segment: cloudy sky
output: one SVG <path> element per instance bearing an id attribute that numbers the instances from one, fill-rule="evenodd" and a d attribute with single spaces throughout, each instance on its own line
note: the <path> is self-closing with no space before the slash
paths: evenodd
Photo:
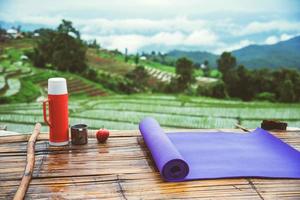
<path id="1" fill-rule="evenodd" d="M 86 0 L 82 1 L 68 0 L 0 0 L 0 25 L 6 29 L 14 25 L 22 25 L 22 29 L 31 30 L 40 27 L 57 27 L 62 18 L 73 21 L 75 27 L 79 29 L 83 39 L 97 39 L 103 47 L 111 49 L 118 49 L 122 51 L 127 47 L 132 54 L 138 51 L 149 51 L 153 50 L 165 52 L 175 49 L 208 51 L 216 53 L 233 50 L 252 44 L 270 44 L 289 39 L 300 34 L 300 0 L 208 0 L 107 0 Z"/>

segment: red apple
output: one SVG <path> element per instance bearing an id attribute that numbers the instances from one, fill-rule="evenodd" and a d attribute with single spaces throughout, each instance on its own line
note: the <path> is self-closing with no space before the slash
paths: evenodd
<path id="1" fill-rule="evenodd" d="M 96 133 L 96 137 L 99 143 L 103 143 L 106 142 L 107 138 L 108 140 L 109 135 L 109 131 L 106 129 L 103 128 L 99 129 Z"/>

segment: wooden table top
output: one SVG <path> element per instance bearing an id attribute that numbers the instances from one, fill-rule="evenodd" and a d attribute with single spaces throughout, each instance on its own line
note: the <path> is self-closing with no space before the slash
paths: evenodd
<path id="1" fill-rule="evenodd" d="M 50 147 L 48 144 L 48 134 L 39 134 L 39 140 L 36 144 L 36 159 L 33 177 L 26 195 L 26 199 L 132 199 L 184 199 L 188 198 L 205 199 L 300 199 L 300 180 L 290 179 L 267 179 L 245 178 L 206 180 L 191 181 L 178 183 L 174 183 L 164 182 L 161 178 L 138 131 L 112 131 L 109 140 L 104 144 L 98 144 L 94 136 L 92 130 L 89 134 L 89 140 L 87 145 L 80 146 L 72 145 L 64 147 Z M 16 136 L 10 136 L 0 137 L 0 199 L 12 199 L 16 191 L 22 177 L 26 160 L 26 148 L 29 135 L 20 135 Z M 294 132 L 274 132 L 272 133 L 300 151 L 300 132 Z M 229 130 L 239 132 L 239 130 Z"/>

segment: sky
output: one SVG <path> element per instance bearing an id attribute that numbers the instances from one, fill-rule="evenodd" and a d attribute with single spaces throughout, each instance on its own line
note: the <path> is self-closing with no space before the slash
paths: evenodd
<path id="1" fill-rule="evenodd" d="M 81 33 L 81 37 L 86 40 L 96 39 L 105 48 L 123 51 L 127 48 L 132 53 L 147 51 L 158 51 L 165 53 L 174 49 L 194 51 L 206 51 L 219 54 L 225 51 L 230 51 L 254 44 L 273 44 L 300 35 L 300 0 L 192 0 L 87 0 L 81 1 L 67 0 L 0 0 L 0 25 L 6 29 L 12 26 L 21 25 L 23 30 L 30 30 L 42 27 L 56 28 L 63 19 L 71 20 L 73 24 Z"/>

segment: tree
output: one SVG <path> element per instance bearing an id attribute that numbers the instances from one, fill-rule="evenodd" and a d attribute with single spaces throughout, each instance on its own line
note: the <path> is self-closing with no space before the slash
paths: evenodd
<path id="1" fill-rule="evenodd" d="M 279 100 L 283 102 L 292 102 L 294 101 L 296 96 L 293 88 L 293 84 L 291 80 L 289 79 L 285 80 L 284 81 L 280 88 L 279 89 Z"/>
<path id="2" fill-rule="evenodd" d="M 6 31 L 6 30 L 0 27 L 0 42 L 5 42 L 7 40 Z"/>
<path id="3" fill-rule="evenodd" d="M 238 97 L 240 97 L 241 94 L 240 89 L 241 88 L 239 84 L 240 84 L 241 80 L 239 76 L 240 76 L 241 72 L 242 74 L 244 69 L 243 67 L 240 67 L 240 74 L 237 71 L 235 67 L 236 67 L 236 58 L 232 56 L 230 52 L 223 52 L 220 57 L 217 61 L 218 65 L 218 69 L 222 74 L 222 78 L 225 84 L 225 86 L 228 92 L 229 96 Z"/>
<path id="4" fill-rule="evenodd" d="M 236 85 L 235 90 L 229 92 L 234 95 L 233 96 L 241 98 L 243 100 L 248 101 L 252 99 L 254 97 L 255 93 L 255 84 L 253 81 L 253 73 L 252 73 L 242 65 L 239 65 L 236 71 L 238 77 L 238 81 L 237 83 L 233 83 Z"/>
<path id="5" fill-rule="evenodd" d="M 178 91 L 183 91 L 189 87 L 189 85 L 195 81 L 195 79 L 193 75 L 194 71 L 194 67 L 192 61 L 184 57 L 179 59 L 176 62 L 176 74 L 178 75 L 177 82 L 177 87 Z"/>
<path id="6" fill-rule="evenodd" d="M 197 89 L 197 93 L 200 95 L 213 97 L 218 98 L 226 98 L 228 96 L 227 93 L 224 82 L 221 80 L 212 83 L 200 84 Z"/>
<path id="7" fill-rule="evenodd" d="M 21 25 L 16 26 L 18 27 L 14 27 L 13 25 L 12 29 L 15 29 L 19 34 L 21 31 Z"/>
<path id="8" fill-rule="evenodd" d="M 55 69 L 64 71 L 68 71 L 83 72 L 87 67 L 85 60 L 86 48 L 79 36 L 79 32 L 72 26 L 72 22 L 63 20 L 56 30 L 46 29 L 39 30 L 40 36 L 38 41 L 37 46 L 34 50 L 33 61 L 36 66 L 40 67 L 44 67 L 49 64 Z M 77 36 L 75 38 L 69 34 L 72 32 Z"/>
<path id="9" fill-rule="evenodd" d="M 205 60 L 204 63 L 205 66 L 208 66 L 209 65 L 209 61 L 207 60 Z"/>
<path id="10" fill-rule="evenodd" d="M 125 48 L 125 56 L 124 61 L 127 62 L 128 62 L 129 58 L 128 57 L 128 50 L 129 49 Z"/>
<path id="11" fill-rule="evenodd" d="M 298 70 L 293 69 L 281 68 L 281 69 L 274 71 L 273 70 L 272 76 L 273 90 L 276 95 L 277 100 L 284 102 L 290 102 L 299 101 L 300 97 L 300 74 Z"/>
<path id="12" fill-rule="evenodd" d="M 32 56 L 28 56 L 32 59 L 34 65 L 41 68 L 45 67 L 47 63 L 51 63 L 52 56 L 54 49 L 54 45 L 52 41 L 56 34 L 55 30 L 49 29 L 38 29 L 40 30 L 35 31 L 41 35 L 37 41 L 37 46 L 38 47 L 34 48 L 34 52 Z"/>
<path id="13" fill-rule="evenodd" d="M 94 49 L 99 50 L 101 46 L 102 45 L 98 44 L 96 39 L 93 40 L 88 42 L 87 45 L 89 48 L 93 48 Z"/>
<path id="14" fill-rule="evenodd" d="M 208 77 L 209 75 L 210 70 L 209 61 L 207 60 L 204 61 L 204 66 L 205 66 L 203 70 L 204 74 L 204 76 Z"/>
<path id="15" fill-rule="evenodd" d="M 84 71 L 87 67 L 85 63 L 85 55 L 86 49 L 84 45 L 78 40 L 76 40 L 68 35 L 64 34 L 58 34 L 54 39 L 53 37 L 53 42 L 56 44 L 55 49 L 52 55 L 51 63 L 56 69 L 64 71 L 71 71 L 80 72 Z"/>
<path id="16" fill-rule="evenodd" d="M 79 31 L 74 28 L 72 22 L 67 20 L 63 19 L 61 24 L 58 26 L 57 30 L 58 32 L 70 35 L 75 34 L 76 38 L 79 39 L 80 39 L 80 35 Z"/>
<path id="17" fill-rule="evenodd" d="M 264 68 L 260 69 L 256 69 L 252 71 L 253 77 L 253 82 L 255 85 L 256 89 L 256 93 L 263 93 L 267 91 L 273 93 L 275 93 L 275 90 L 273 76 L 273 71 L 267 68 Z"/>
<path id="18" fill-rule="evenodd" d="M 232 69 L 234 69 L 236 65 L 236 58 L 233 56 L 232 56 L 230 52 L 223 52 L 218 60 L 217 59 L 218 67 L 219 71 L 224 75 Z"/>
<path id="19" fill-rule="evenodd" d="M 136 65 L 140 64 L 139 63 L 139 55 L 138 52 L 135 56 L 134 60 Z"/>

